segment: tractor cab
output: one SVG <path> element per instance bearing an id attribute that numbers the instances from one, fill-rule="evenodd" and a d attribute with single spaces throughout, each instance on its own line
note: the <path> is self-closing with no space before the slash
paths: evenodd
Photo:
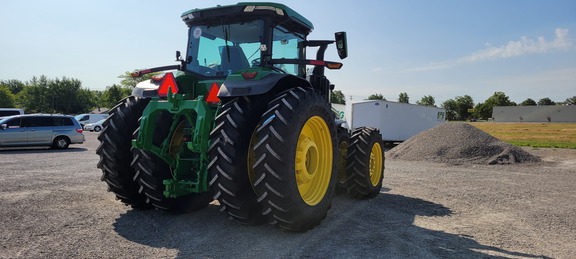
<path id="1" fill-rule="evenodd" d="M 184 70 L 202 77 L 211 78 L 222 78 L 239 71 L 243 71 L 253 68 L 266 68 L 293 75 L 305 76 L 305 64 L 272 64 L 271 59 L 305 59 L 305 45 L 306 37 L 313 29 L 312 23 L 291 9 L 281 4 L 265 3 L 241 3 L 237 5 L 226 6 L 204 9 L 194 9 L 182 14 L 182 18 L 189 28 L 189 42 L 186 56 L 183 62 Z"/>

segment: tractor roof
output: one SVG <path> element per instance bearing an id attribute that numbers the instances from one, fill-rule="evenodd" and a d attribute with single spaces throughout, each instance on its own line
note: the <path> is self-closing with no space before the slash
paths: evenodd
<path id="1" fill-rule="evenodd" d="M 241 2 L 235 5 L 219 6 L 201 9 L 196 8 L 183 13 L 181 17 L 185 23 L 189 26 L 196 24 L 215 23 L 226 23 L 226 22 L 259 17 L 268 17 L 288 28 L 308 35 L 313 29 L 313 24 L 307 19 L 292 9 L 282 4 L 267 2 Z"/>

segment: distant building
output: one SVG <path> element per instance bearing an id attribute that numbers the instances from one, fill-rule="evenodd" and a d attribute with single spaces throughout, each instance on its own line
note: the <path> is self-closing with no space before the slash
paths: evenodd
<path id="1" fill-rule="evenodd" d="M 496 122 L 576 122 L 576 105 L 550 105 L 548 106 L 499 106 L 493 107 L 492 119 Z"/>

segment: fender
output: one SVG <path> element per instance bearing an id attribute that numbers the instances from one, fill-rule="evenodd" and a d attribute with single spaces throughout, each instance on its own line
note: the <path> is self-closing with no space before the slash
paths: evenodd
<path id="1" fill-rule="evenodd" d="M 227 78 L 221 86 L 218 95 L 219 98 L 226 97 L 233 97 L 257 95 L 266 93 L 278 87 L 287 87 L 302 86 L 311 87 L 310 83 L 306 80 L 300 77 L 290 74 L 270 73 L 257 80 L 247 80 L 243 79 L 239 80 L 237 77 L 231 78 L 232 77 Z"/>

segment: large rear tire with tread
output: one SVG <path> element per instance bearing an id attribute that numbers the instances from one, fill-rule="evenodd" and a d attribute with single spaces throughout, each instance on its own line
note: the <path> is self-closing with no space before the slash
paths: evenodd
<path id="1" fill-rule="evenodd" d="M 346 171 L 348 175 L 346 182 L 349 194 L 354 197 L 361 198 L 374 198 L 379 194 L 382 187 L 382 183 L 384 174 L 384 167 L 385 160 L 383 146 L 379 130 L 373 128 L 361 127 L 354 131 L 350 140 L 350 145 L 348 149 L 347 162 L 347 167 Z"/>
<path id="2" fill-rule="evenodd" d="M 211 145 L 209 151 L 209 161 L 208 170 L 210 178 L 210 188 L 214 194 L 214 198 L 220 202 L 220 210 L 240 223 L 248 225 L 261 224 L 266 222 L 266 217 L 262 215 L 261 204 L 257 202 L 257 196 L 252 186 L 253 174 L 250 161 L 252 157 L 251 145 L 254 132 L 262 114 L 265 110 L 266 103 L 247 97 L 238 97 L 223 104 L 215 120 L 215 126 L 211 133 Z"/>
<path id="3" fill-rule="evenodd" d="M 267 111 L 263 114 L 261 122 L 257 132 L 257 141 L 254 147 L 255 155 L 254 171 L 256 179 L 254 185 L 259 201 L 263 204 L 264 214 L 270 216 L 279 227 L 286 230 L 301 232 L 311 229 L 317 225 L 327 216 L 327 212 L 331 206 L 336 180 L 337 158 L 336 129 L 334 121 L 334 117 L 329 104 L 321 95 L 312 89 L 299 87 L 290 89 L 279 94 L 269 103 Z"/>
<path id="4" fill-rule="evenodd" d="M 147 151 L 134 148 L 132 150 L 134 157 L 132 165 L 136 172 L 134 179 L 139 183 L 140 187 L 139 192 L 146 197 L 148 203 L 160 210 L 172 213 L 183 213 L 195 211 L 207 207 L 212 200 L 210 192 L 197 193 L 175 198 L 169 198 L 164 196 L 165 185 L 162 183 L 166 179 L 173 179 L 170 168 L 161 158 Z"/>
<path id="5" fill-rule="evenodd" d="M 120 201 L 135 208 L 142 209 L 151 208 L 146 202 L 146 198 L 139 193 L 139 186 L 133 179 L 135 174 L 135 170 L 131 168 L 130 164 L 132 160 L 131 143 L 133 132 L 137 129 L 139 125 L 138 121 L 150 99 L 139 98 L 134 96 L 130 96 L 120 101 L 115 107 L 110 110 L 108 119 L 103 124 L 103 131 L 99 134 L 98 139 L 101 143 L 95 152 L 101 157 L 97 166 L 102 170 L 101 180 L 106 182 L 108 186 L 108 191 L 113 192 Z"/>

